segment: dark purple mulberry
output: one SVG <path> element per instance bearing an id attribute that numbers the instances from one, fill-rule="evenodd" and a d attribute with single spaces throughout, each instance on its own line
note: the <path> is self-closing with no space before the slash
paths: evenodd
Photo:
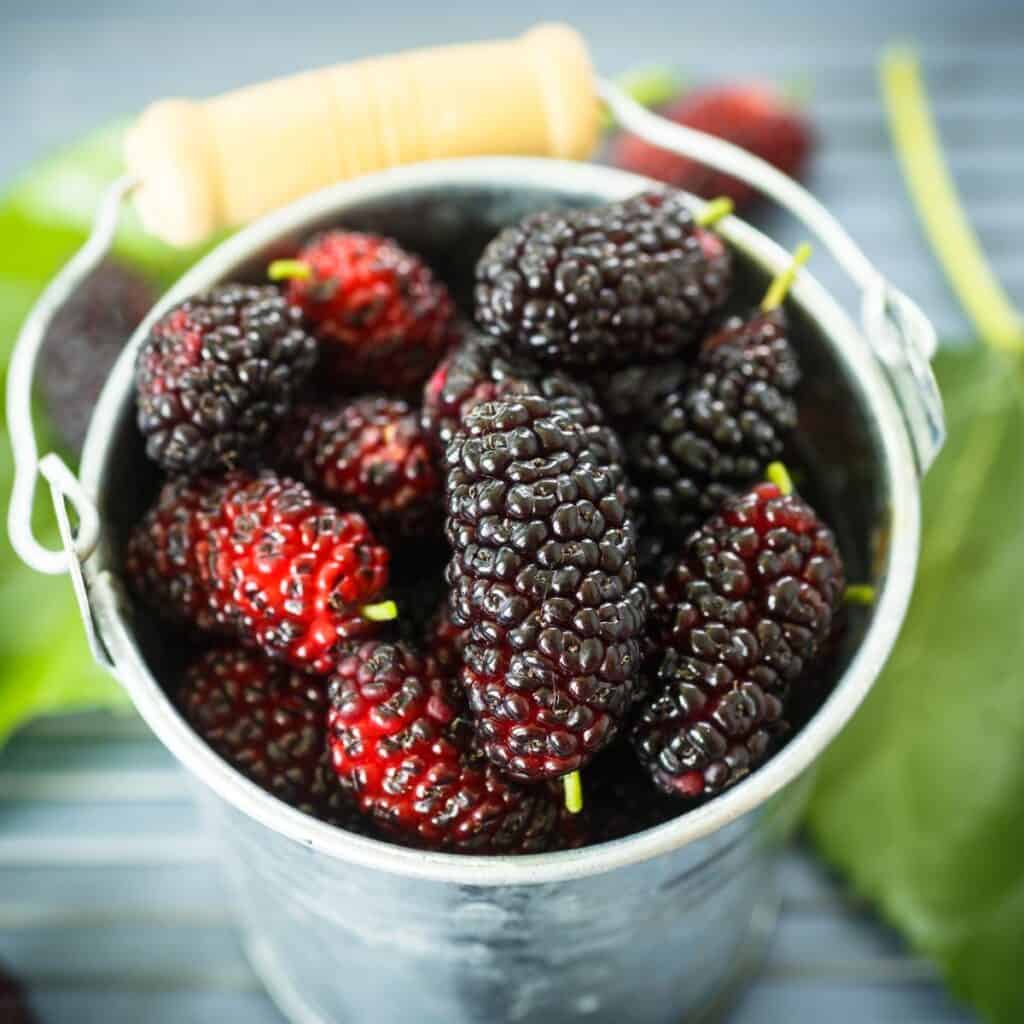
<path id="1" fill-rule="evenodd" d="M 676 359 L 647 364 L 639 364 L 602 373 L 589 378 L 601 407 L 611 421 L 625 431 L 647 416 L 655 407 L 685 389 L 693 376 L 693 361 Z"/>
<path id="2" fill-rule="evenodd" d="M 475 407 L 447 449 L 447 534 L 454 551 L 448 570 L 451 616 L 456 625 L 468 627 L 463 675 L 482 748 L 492 761 L 514 777 L 532 780 L 562 775 L 578 768 L 611 740 L 637 692 L 641 637 L 646 621 L 647 592 L 637 578 L 634 530 L 618 466 L 603 461 L 576 414 L 539 395 L 525 395 Z"/>
<path id="3" fill-rule="evenodd" d="M 697 338 L 711 315 L 726 301 L 730 278 L 729 252 L 718 237 L 697 226 L 680 194 L 668 190 L 648 193 L 600 207 L 535 214 L 500 233 L 486 248 L 476 268 L 475 313 L 479 327 L 549 366 L 596 368 L 676 355 Z"/>
<path id="4" fill-rule="evenodd" d="M 631 481 L 640 489 L 642 507 L 656 529 L 679 538 L 702 518 L 715 512 L 724 498 L 761 478 L 767 464 L 781 455 L 785 441 L 797 424 L 797 408 L 793 396 L 800 379 L 798 359 L 787 337 L 784 313 L 780 309 L 745 321 L 734 320 L 702 344 L 697 364 L 685 386 L 666 392 L 648 405 L 637 405 L 632 430 L 622 429 Z"/>
<path id="5" fill-rule="evenodd" d="M 290 416 L 276 444 L 276 463 L 295 472 L 312 489 L 343 507 L 351 507 L 361 512 L 384 540 L 405 543 L 440 533 L 442 484 L 427 436 L 414 409 L 401 399 L 367 396 L 324 408 L 302 406 Z"/>
<path id="6" fill-rule="evenodd" d="M 227 283 L 186 301 L 165 314 L 153 327 L 138 356 L 136 371 L 137 422 L 146 442 L 147 455 L 169 473 L 190 473 L 238 467 L 256 454 L 288 412 L 297 389 L 309 375 L 317 359 L 317 342 L 302 328 L 301 311 L 289 305 L 276 288 Z"/>
<path id="7" fill-rule="evenodd" d="M 436 439 L 443 451 L 470 411 L 480 403 L 497 401 L 515 395 L 539 393 L 551 398 L 575 399 L 582 403 L 592 403 L 595 397 L 593 388 L 558 371 L 544 370 L 530 358 L 491 337 L 475 332 L 469 332 L 438 366 L 424 388 L 422 407 L 422 418 L 425 429 Z"/>
<path id="8" fill-rule="evenodd" d="M 539 395 L 552 401 L 555 408 L 569 412 L 587 432 L 590 446 L 599 460 L 616 466 L 619 481 L 624 480 L 625 451 L 618 434 L 609 424 L 591 386 L 558 371 L 544 370 L 529 359 L 491 338 L 475 333 L 466 338 L 439 366 L 424 390 L 422 416 L 425 428 L 440 442 L 443 451 L 467 415 L 478 405 L 523 395 Z"/>
<path id="9" fill-rule="evenodd" d="M 786 730 L 785 707 L 790 687 L 806 682 L 834 631 L 845 585 L 843 565 L 832 533 L 805 502 L 795 495 L 783 495 L 775 484 L 761 484 L 746 493 L 728 498 L 719 513 L 692 535 L 677 566 L 654 591 L 651 629 L 657 643 L 666 649 L 648 698 L 640 707 L 633 729 L 633 742 L 641 761 L 662 791 L 692 798 L 718 792 L 742 778 L 767 757 L 774 739 Z"/>

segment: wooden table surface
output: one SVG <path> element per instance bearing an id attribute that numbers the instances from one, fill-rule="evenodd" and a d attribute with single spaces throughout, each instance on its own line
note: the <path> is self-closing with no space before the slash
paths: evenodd
<path id="1" fill-rule="evenodd" d="M 0 958 L 27 981 L 44 1024 L 282 1023 L 243 957 L 213 861 L 180 770 L 138 719 L 85 715 L 38 723 L 0 752 Z M 587 33 L 600 68 L 609 74 L 643 63 L 673 61 L 699 79 L 740 76 L 807 81 L 823 145 L 811 184 L 892 280 L 921 303 L 947 339 L 963 338 L 968 330 L 919 233 L 888 143 L 874 77 L 879 47 L 891 39 L 915 41 L 922 53 L 951 163 L 983 242 L 1011 292 L 1024 299 L 1024 208 L 1020 184 L 1024 177 L 1024 4 L 923 0 L 858 3 L 728 0 L 709 6 L 571 0 L 557 10 Z M 201 95 L 268 75 L 407 46 L 512 33 L 553 13 L 549 4 L 534 0 L 501 6 L 465 0 L 440 6 L 397 0 L 383 7 L 311 0 L 289 9 L 230 0 L 55 2 L 41 5 L 7 1 L 0 36 L 0 182 L 47 149 L 165 93 Z M 975 1019 L 945 995 L 931 966 L 917 957 L 799 846 L 785 860 L 783 912 L 765 971 L 729 1017 L 731 1024 L 819 1021 L 841 1024 L 887 1021 L 951 1024 Z M 800 238 L 793 226 L 769 213 L 761 222 L 786 245 Z M 843 299 L 854 296 L 822 256 L 814 269 Z"/>

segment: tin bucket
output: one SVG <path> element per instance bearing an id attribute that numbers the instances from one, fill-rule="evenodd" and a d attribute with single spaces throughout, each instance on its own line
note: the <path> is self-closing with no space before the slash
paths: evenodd
<path id="1" fill-rule="evenodd" d="M 268 258 L 323 227 L 339 225 L 391 235 L 422 256 L 464 297 L 481 247 L 499 228 L 535 209 L 593 204 L 628 196 L 651 184 L 642 178 L 598 166 L 532 159 L 461 159 L 391 171 L 323 191 L 263 219 L 222 244 L 181 279 L 141 325 L 111 374 L 88 431 L 79 480 L 53 454 L 37 461 L 30 431 L 15 418 L 26 411 L 34 353 L 49 315 L 105 248 L 128 182 L 115 186 L 90 246 L 47 292 L 25 329 L 11 373 L 12 435 L 17 438 L 19 477 L 10 519 L 12 541 L 28 562 L 45 571 L 71 571 L 95 655 L 120 679 L 144 720 L 194 777 L 208 830 L 218 843 L 254 967 L 289 1020 L 306 1024 L 372 1022 L 626 1021 L 653 1024 L 694 1020 L 721 1007 L 756 962 L 775 915 L 777 854 L 803 808 L 813 764 L 871 688 L 897 636 L 911 593 L 919 544 L 919 478 L 943 441 L 941 409 L 928 363 L 935 336 L 915 305 L 885 284 L 832 219 L 793 183 L 799 214 L 862 285 L 864 304 L 860 330 L 809 273 L 800 274 L 789 304 L 805 371 L 801 415 L 813 430 L 822 505 L 838 522 L 850 577 L 877 587 L 876 605 L 854 617 L 843 643 L 836 686 L 824 704 L 780 752 L 743 782 L 694 811 L 628 838 L 576 851 L 518 857 L 461 856 L 417 851 L 346 833 L 288 807 L 239 775 L 189 728 L 160 683 L 171 658 L 157 629 L 125 599 L 118 557 L 127 531 L 159 486 L 134 425 L 132 381 L 134 358 L 150 324 L 173 304 L 226 278 L 262 279 Z M 752 301 L 789 258 L 776 244 L 732 217 L 718 226 L 736 252 L 739 290 Z M 49 481 L 66 551 L 49 553 L 34 541 L 24 518 L 38 472 Z M 769 180 L 765 187 L 793 209 L 795 203 Z M 77 509 L 77 533 L 69 526 L 68 503 Z"/>

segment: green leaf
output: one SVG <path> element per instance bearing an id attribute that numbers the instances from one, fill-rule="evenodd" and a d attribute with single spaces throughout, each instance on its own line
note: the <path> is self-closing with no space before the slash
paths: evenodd
<path id="1" fill-rule="evenodd" d="M 49 577 L 35 574 L 23 568 L 12 574 L 6 573 L 0 587 L 0 657 L 0 742 L 4 741 L 15 728 L 30 718 L 44 714 L 99 707 L 122 709 L 130 706 L 121 686 L 93 662 L 86 645 L 82 625 L 69 581 L 64 577 Z"/>
<path id="2" fill-rule="evenodd" d="M 1024 989 L 1018 976 L 1024 953 L 1024 627 L 1020 577 L 1024 564 L 1024 457 L 1024 360 L 980 346 L 940 353 L 936 368 L 947 408 L 949 443 L 924 484 L 924 530 L 920 573 L 910 613 L 895 653 L 864 707 L 825 757 L 811 807 L 810 828 L 822 851 L 907 935 L 914 946 L 938 962 L 953 991 L 995 1021 L 1016 1024 L 1024 1019 Z"/>

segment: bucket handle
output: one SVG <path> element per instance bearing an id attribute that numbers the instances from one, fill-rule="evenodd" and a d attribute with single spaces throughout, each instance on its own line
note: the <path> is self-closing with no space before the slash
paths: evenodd
<path id="1" fill-rule="evenodd" d="M 612 82 L 602 79 L 598 84 L 599 94 L 620 125 L 657 147 L 684 155 L 745 181 L 786 209 L 814 234 L 861 291 L 860 327 L 895 391 L 910 437 L 919 473 L 923 477 L 942 448 L 946 435 L 942 400 L 929 362 L 937 349 L 936 330 L 920 308 L 908 296 L 887 282 L 833 215 L 805 188 L 764 160 L 731 143 L 651 113 Z"/>
<path id="2" fill-rule="evenodd" d="M 789 211 L 811 231 L 862 291 L 860 321 L 865 337 L 887 375 L 902 408 L 920 475 L 927 471 L 946 439 L 942 402 L 929 362 L 937 347 L 934 327 L 913 300 L 886 281 L 836 219 L 803 187 L 765 161 L 728 142 L 672 122 L 646 110 L 610 81 L 597 82 L 598 94 L 621 125 L 656 146 L 685 155 L 747 182 Z M 40 460 L 31 415 L 32 384 L 40 349 L 52 319 L 72 293 L 99 264 L 112 245 L 121 206 L 139 182 L 128 175 L 113 183 L 103 197 L 87 242 L 49 284 L 29 314 L 19 334 L 10 363 L 7 385 L 7 419 L 16 470 L 8 514 L 8 529 L 12 547 L 29 567 L 50 575 L 71 571 L 92 644 L 95 637 L 80 565 L 96 548 L 100 534 L 99 514 L 95 504 L 60 457 L 52 452 Z M 30 519 L 39 475 L 49 482 L 64 545 L 56 551 L 38 542 Z M 74 509 L 78 523 L 73 537 L 67 518 L 67 503 Z"/>
<path id="3" fill-rule="evenodd" d="M 40 350 L 53 319 L 70 296 L 98 266 L 112 245 L 122 204 L 136 184 L 134 180 L 125 176 L 111 185 L 102 197 L 89 239 L 47 286 L 25 321 L 15 343 L 8 371 L 6 399 L 8 432 L 14 459 L 14 478 L 8 513 L 8 534 L 13 549 L 28 566 L 45 574 L 62 574 L 80 565 L 95 549 L 101 532 L 97 506 L 85 493 L 75 475 L 58 454 L 52 452 L 40 459 L 32 417 L 32 387 Z M 56 551 L 40 543 L 32 528 L 32 512 L 39 475 L 49 482 L 64 546 Z M 72 538 L 67 512 L 68 503 L 74 511 L 78 526 Z"/>

